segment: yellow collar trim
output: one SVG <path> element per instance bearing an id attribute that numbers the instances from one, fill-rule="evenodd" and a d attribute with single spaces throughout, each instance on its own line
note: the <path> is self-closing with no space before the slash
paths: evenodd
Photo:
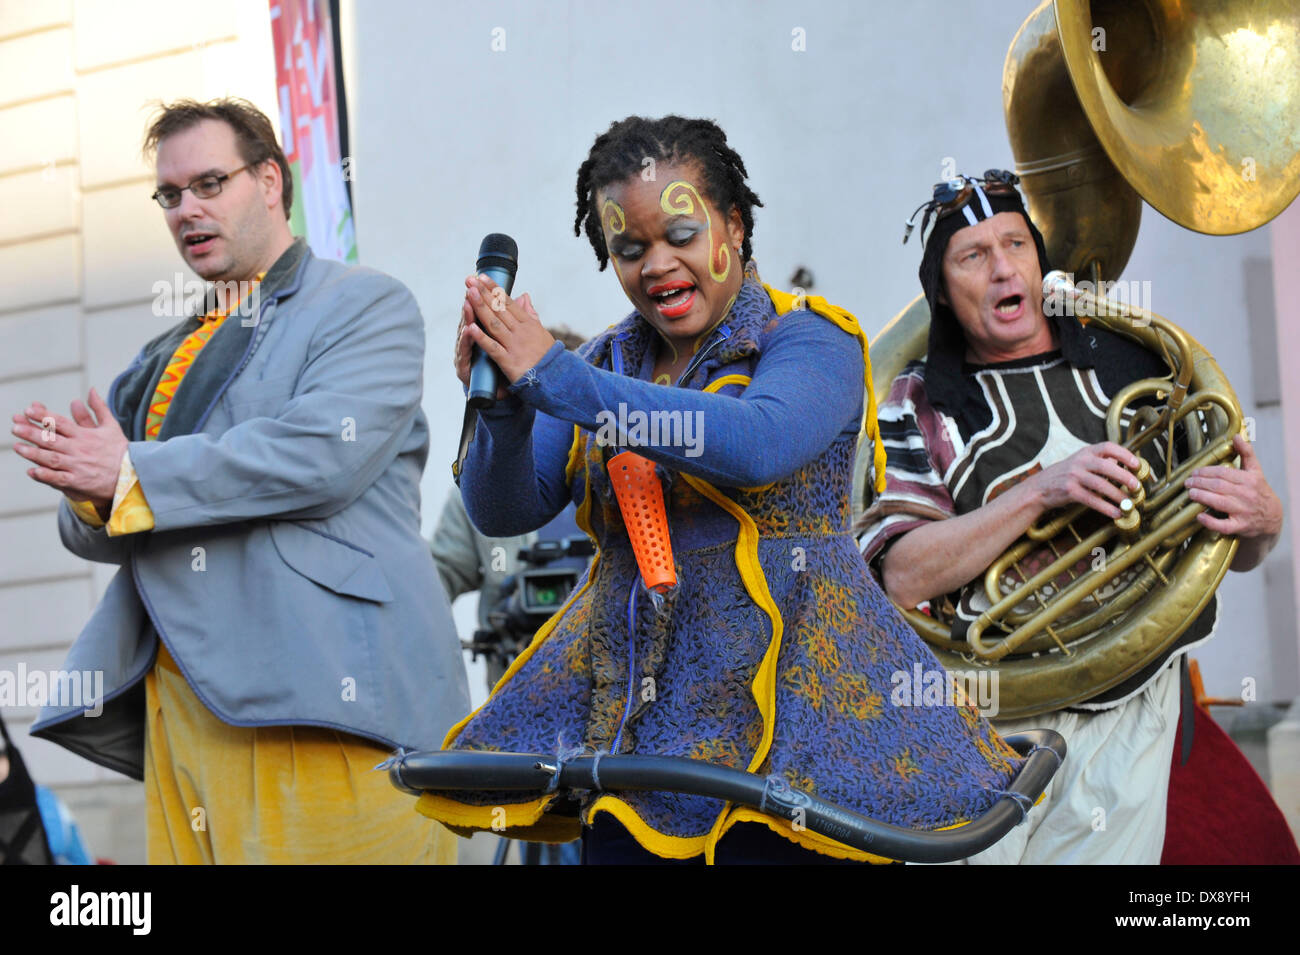
<path id="1" fill-rule="evenodd" d="M 872 371 L 867 336 L 854 316 L 845 309 L 831 304 L 819 296 L 804 296 L 802 307 L 819 314 L 859 340 L 863 352 L 865 387 L 867 400 L 862 429 L 865 436 L 873 442 L 873 454 L 874 486 L 877 494 L 884 493 L 885 487 L 886 452 L 879 434 L 878 407 L 872 381 Z M 783 315 L 794 310 L 799 302 L 799 297 L 764 284 L 764 288 L 771 298 L 778 314 Z"/>

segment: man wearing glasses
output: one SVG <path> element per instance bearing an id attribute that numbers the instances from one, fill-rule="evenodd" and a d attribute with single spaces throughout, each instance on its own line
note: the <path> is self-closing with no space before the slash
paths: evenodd
<path id="1" fill-rule="evenodd" d="M 82 558 L 121 565 L 64 668 L 105 672 L 102 715 L 92 720 L 86 706 L 46 706 L 32 732 L 145 783 L 149 862 L 455 862 L 455 837 L 425 821 L 374 766 L 396 747 L 437 749 L 448 726 L 468 709 L 467 687 L 450 611 L 419 531 L 419 481 L 428 452 L 428 431 L 422 408 L 423 321 L 409 290 L 384 274 L 318 259 L 287 227 L 293 180 L 268 118 L 243 100 L 164 106 L 145 138 L 156 159 L 157 201 L 184 261 L 212 287 L 204 308 L 146 345 L 102 399 L 95 390 L 65 418 L 34 402 L 14 416 L 15 450 L 30 463 L 29 476 L 64 493 L 58 524 L 64 545 Z"/>
<path id="2" fill-rule="evenodd" d="M 1105 416 L 1110 397 L 1129 382 L 1168 373 L 1156 355 L 1093 324 L 1086 329 L 1071 315 L 1045 315 L 1041 281 L 1048 268 L 1044 240 L 1023 206 L 1014 174 L 991 170 L 982 177 L 938 184 L 920 225 L 925 245 L 919 276 L 932 316 L 926 359 L 906 366 L 878 413 L 887 453 L 886 488 L 856 525 L 865 556 L 894 602 L 908 608 L 952 594 L 957 639 L 988 605 L 981 584 L 986 568 L 1046 512 L 1076 503 L 1112 519 L 1120 517 L 1119 503 L 1137 486 L 1135 454 L 1106 440 Z M 994 726 L 1005 734 L 1036 727 L 1055 729 L 1067 740 L 1068 754 L 1041 803 L 1029 811 L 1026 823 L 970 862 L 1158 864 L 1164 842 L 1166 797 L 1179 712 L 1178 673 L 1170 659 L 1209 637 L 1216 616 L 1213 604 L 1165 654 L 1125 682 L 1071 708 Z M 1203 525 L 1241 539 L 1232 570 L 1247 571 L 1261 562 L 1278 539 L 1283 511 L 1247 441 L 1240 435 L 1234 440 L 1243 468 L 1209 467 L 1195 470 L 1188 482 L 1190 498 L 1222 513 L 1198 516 Z"/>

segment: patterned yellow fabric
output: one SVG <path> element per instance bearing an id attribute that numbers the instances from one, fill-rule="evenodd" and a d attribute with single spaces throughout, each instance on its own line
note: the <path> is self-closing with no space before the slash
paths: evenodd
<path id="1" fill-rule="evenodd" d="M 69 503 L 75 515 L 85 523 L 95 528 L 102 527 L 106 524 L 100 517 L 93 503 L 86 501 Z"/>
<path id="2" fill-rule="evenodd" d="M 150 864 L 456 864 L 458 837 L 414 812 L 415 800 L 392 787 L 385 772 L 373 769 L 389 755 L 383 747 L 346 733 L 310 726 L 232 727 L 217 719 L 194 694 L 164 646 L 160 646 L 157 663 L 146 676 L 145 778 L 147 859 Z"/>
<path id="3" fill-rule="evenodd" d="M 150 530 L 154 527 L 154 517 L 138 482 L 138 476 L 130 460 L 129 450 L 123 454 L 111 513 L 106 529 L 107 536 L 111 537 Z"/>
<path id="4" fill-rule="evenodd" d="M 201 326 L 185 338 L 168 362 L 150 403 L 144 440 L 156 440 L 171 402 L 181 382 L 204 346 L 208 343 L 229 314 L 239 306 L 239 299 L 229 303 L 225 309 L 213 309 L 203 317 Z M 138 477 L 126 451 L 122 459 L 106 534 L 111 537 L 151 530 L 154 526 L 154 517 L 138 481 Z M 94 527 L 106 526 L 91 503 L 81 502 L 72 504 L 73 512 L 86 523 Z M 264 272 L 257 275 L 256 282 L 261 282 Z"/>
<path id="5" fill-rule="evenodd" d="M 225 320 L 226 314 L 218 310 L 205 315 L 199 328 L 190 334 L 176 350 L 167 365 L 150 402 L 145 431 L 145 440 L 156 440 L 174 394 L 198 354 Z"/>
<path id="6" fill-rule="evenodd" d="M 153 529 L 154 518 L 138 482 L 138 478 L 128 451 L 123 454 L 109 520 L 106 526 L 91 501 L 70 502 L 74 514 L 91 527 L 105 527 L 107 536 L 112 537 L 130 533 L 137 533 Z"/>

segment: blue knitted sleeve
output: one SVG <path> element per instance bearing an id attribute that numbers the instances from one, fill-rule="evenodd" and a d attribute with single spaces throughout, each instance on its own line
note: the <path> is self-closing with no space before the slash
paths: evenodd
<path id="1" fill-rule="evenodd" d="M 690 441 L 637 447 L 637 452 L 667 467 L 728 487 L 757 487 L 781 479 L 820 455 L 840 433 L 857 433 L 863 404 L 863 356 L 858 340 L 821 316 L 802 310 L 785 315 L 768 339 L 748 385 L 739 397 L 656 385 L 593 367 L 558 343 L 510 389 L 514 398 L 481 418 L 461 484 L 468 513 L 482 532 L 495 536 L 520 533 L 540 526 L 560 511 L 568 500 L 564 469 L 575 425 L 598 434 L 655 411 L 691 416 Z"/>
<path id="2" fill-rule="evenodd" d="M 460 485 L 467 514 L 480 532 L 490 537 L 508 537 L 528 533 L 542 527 L 562 511 L 571 497 L 563 475 L 573 437 L 573 426 L 523 404 L 517 397 L 511 396 L 490 409 L 480 412 L 476 432 L 464 465 Z"/>

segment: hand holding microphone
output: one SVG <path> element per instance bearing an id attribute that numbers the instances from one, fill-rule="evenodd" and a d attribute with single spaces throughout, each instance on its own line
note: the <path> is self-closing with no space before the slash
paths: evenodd
<path id="1" fill-rule="evenodd" d="M 470 406 L 475 408 L 491 406 L 496 400 L 504 399 L 508 393 L 504 376 L 499 374 L 494 362 L 487 358 L 484 352 L 474 344 L 475 340 L 468 328 L 475 325 L 474 312 L 467 293 L 462 309 L 461 319 L 456 332 L 455 370 L 458 380 L 469 390 L 476 363 L 487 359 L 492 373 L 497 380 L 492 401 L 483 402 L 477 399 L 469 398 Z M 471 280 L 467 278 L 467 286 Z"/>
<path id="2" fill-rule="evenodd" d="M 479 274 L 466 278 L 467 294 L 463 305 L 456 360 L 457 377 L 470 389 L 470 404 L 475 407 L 486 407 L 505 394 L 505 385 L 516 380 L 541 360 L 556 339 L 543 327 L 527 293 L 515 301 L 508 296 L 517 257 L 513 240 L 494 233 L 485 239 L 480 250 Z M 498 376 L 498 367 L 505 381 Z"/>

